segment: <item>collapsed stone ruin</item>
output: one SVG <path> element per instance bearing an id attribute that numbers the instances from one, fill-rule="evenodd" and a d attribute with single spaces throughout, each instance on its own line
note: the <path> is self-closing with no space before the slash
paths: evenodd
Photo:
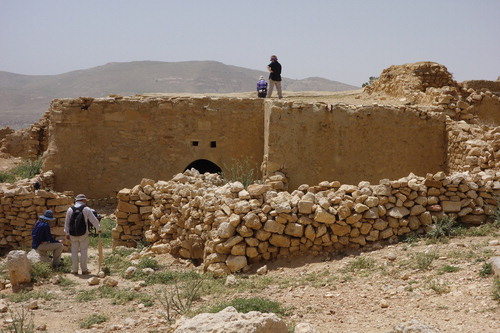
<path id="1" fill-rule="evenodd" d="M 62 99 L 53 101 L 49 110 L 39 123 L 19 134 L 3 132 L 2 151 L 5 155 L 22 150 L 29 158 L 43 153 L 44 170 L 49 171 L 42 190 L 34 190 L 30 180 L 9 185 L 0 191 L 0 221 L 4 226 L 0 245 L 16 247 L 28 244 L 30 225 L 45 209 L 54 209 L 59 227 L 75 192 L 107 201 L 117 198 L 117 225 L 113 231 L 114 245 L 134 246 L 145 238 L 155 253 L 170 253 L 199 262 L 205 270 L 220 274 L 249 269 L 251 263 L 308 253 L 328 253 L 351 248 L 374 248 L 408 235 L 430 231 L 434 215 L 451 214 L 464 223 L 479 224 L 489 221 L 498 208 L 500 193 L 500 90 L 495 82 L 471 81 L 467 84 L 455 82 L 444 66 L 429 61 L 390 67 L 360 95 L 360 102 L 367 96 L 378 102 L 363 105 L 315 103 L 249 98 L 192 98 L 151 95 L 124 97 Z M 224 183 L 219 175 L 204 171 L 229 173 L 238 163 L 250 165 L 262 182 L 245 187 L 239 182 Z"/>

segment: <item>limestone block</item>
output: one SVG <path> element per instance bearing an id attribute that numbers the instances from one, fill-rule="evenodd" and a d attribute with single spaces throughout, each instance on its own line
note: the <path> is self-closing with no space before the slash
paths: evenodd
<path id="1" fill-rule="evenodd" d="M 252 237 L 254 232 L 253 229 L 251 229 L 244 225 L 241 225 L 237 227 L 236 230 L 240 236 L 244 237 L 244 238 L 248 237 Z"/>
<path id="2" fill-rule="evenodd" d="M 226 260 L 226 264 L 231 273 L 237 272 L 247 265 L 247 257 L 243 255 L 239 256 L 230 255 Z"/>
<path id="3" fill-rule="evenodd" d="M 341 205 L 337 210 L 337 214 L 338 214 L 340 219 L 343 220 L 350 216 L 351 214 L 351 209 L 348 207 L 344 205 Z"/>
<path id="4" fill-rule="evenodd" d="M 217 230 L 217 235 L 222 238 L 228 238 L 232 237 L 235 233 L 236 232 L 236 228 L 231 224 L 228 222 L 222 222 L 219 226 Z"/>
<path id="5" fill-rule="evenodd" d="M 119 201 L 117 206 L 117 210 L 124 212 L 131 213 L 137 213 L 139 212 L 139 208 L 133 204 L 127 202 L 121 201 Z"/>
<path id="6" fill-rule="evenodd" d="M 315 212 L 314 219 L 316 221 L 322 223 L 331 224 L 335 222 L 335 216 L 324 209 L 320 207 L 318 207 Z"/>
<path id="7" fill-rule="evenodd" d="M 245 222 L 245 226 L 252 229 L 258 230 L 262 228 L 262 224 L 259 217 L 254 213 L 252 212 L 250 212 L 244 216 L 243 219 Z"/>
<path id="8" fill-rule="evenodd" d="M 313 210 L 314 203 L 312 201 L 300 200 L 298 203 L 298 205 L 299 213 L 304 214 L 311 214 Z"/>
<path id="9" fill-rule="evenodd" d="M 302 237 L 304 232 L 304 225 L 297 223 L 295 223 L 291 222 L 287 224 L 284 233 L 285 231 L 285 234 L 295 237 Z"/>
<path id="10" fill-rule="evenodd" d="M 273 233 L 283 234 L 285 227 L 285 225 L 279 223 L 274 220 L 267 220 L 264 226 L 264 230 Z"/>
<path id="11" fill-rule="evenodd" d="M 351 227 L 348 225 L 342 225 L 335 223 L 331 225 L 330 224 L 330 229 L 331 229 L 334 235 L 340 236 L 344 236 L 351 233 Z"/>
<path id="12" fill-rule="evenodd" d="M 231 273 L 231 271 L 225 263 L 214 263 L 207 266 L 206 271 L 213 274 L 214 276 L 219 277 L 227 275 Z"/>
<path id="13" fill-rule="evenodd" d="M 271 232 L 260 229 L 255 234 L 255 238 L 256 238 L 261 241 L 265 241 L 269 239 L 271 235 Z"/>
<path id="14" fill-rule="evenodd" d="M 309 224 L 309 225 L 306 226 L 305 231 L 305 237 L 310 240 L 313 241 L 315 240 L 316 234 L 316 233 L 313 226 Z"/>
<path id="15" fill-rule="evenodd" d="M 243 242 L 237 244 L 231 248 L 231 255 L 236 256 L 244 256 L 246 253 L 246 244 Z"/>
<path id="16" fill-rule="evenodd" d="M 26 252 L 21 250 L 13 250 L 8 253 L 6 261 L 7 261 L 7 267 L 9 271 L 10 280 L 14 293 L 23 289 L 23 288 L 31 283 L 31 276 L 30 271 L 31 265 L 28 259 Z"/>
<path id="17" fill-rule="evenodd" d="M 229 307 L 215 314 L 204 313 L 180 322 L 179 326 L 175 329 L 174 333 L 204 333 L 213 332 L 236 333 L 246 332 L 259 333 L 266 333 L 270 332 L 277 333 L 287 333 L 288 330 L 285 322 L 272 313 L 261 313 L 256 311 L 252 311 L 247 313 L 239 313 L 233 307 Z"/>
<path id="18" fill-rule="evenodd" d="M 415 215 L 419 215 L 426 211 L 425 207 L 417 204 L 412 207 L 411 207 L 410 211 L 410 215 L 414 216 Z"/>
<path id="19" fill-rule="evenodd" d="M 447 213 L 452 212 L 460 212 L 461 208 L 461 202 L 459 201 L 442 201 L 441 204 L 443 211 L 443 212 Z"/>
<path id="20" fill-rule="evenodd" d="M 269 243 L 277 247 L 289 247 L 290 245 L 290 237 L 285 235 L 276 234 L 272 234 L 270 240 L 269 238 Z"/>
<path id="21" fill-rule="evenodd" d="M 385 239 L 389 238 L 389 237 L 393 236 L 394 233 L 393 232 L 392 228 L 388 228 L 380 232 L 380 238 Z"/>
<path id="22" fill-rule="evenodd" d="M 257 184 L 250 184 L 247 188 L 248 193 L 252 196 L 255 197 L 259 196 L 271 190 L 271 188 L 269 185 Z"/>
<path id="23" fill-rule="evenodd" d="M 388 215 L 394 218 L 399 219 L 397 218 L 402 218 L 407 215 L 411 213 L 410 212 L 406 207 L 393 207 L 388 211 Z"/>

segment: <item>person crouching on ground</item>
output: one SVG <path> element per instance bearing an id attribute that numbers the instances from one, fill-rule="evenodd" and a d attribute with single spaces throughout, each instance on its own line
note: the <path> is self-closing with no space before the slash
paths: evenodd
<path id="1" fill-rule="evenodd" d="M 63 244 L 52 236 L 50 228 L 50 221 L 55 220 L 52 210 L 46 210 L 44 214 L 40 216 L 33 228 L 32 233 L 32 248 L 36 250 L 42 258 L 48 258 L 48 252 L 52 252 L 52 266 L 56 267 L 60 266 L 61 262 L 61 256 L 63 249 Z"/>
<path id="2" fill-rule="evenodd" d="M 265 76 L 260 76 L 259 80 L 257 83 L 257 87 L 258 97 L 261 98 L 265 98 L 267 94 L 267 88 L 268 84 L 264 77 Z"/>
<path id="3" fill-rule="evenodd" d="M 71 240 L 72 274 L 77 275 L 78 273 L 78 269 L 79 263 L 83 275 L 87 275 L 91 273 L 88 269 L 88 257 L 89 239 L 88 222 L 90 222 L 96 229 L 98 233 L 101 233 L 100 225 L 99 221 L 92 211 L 92 209 L 86 206 L 87 200 L 86 196 L 83 194 L 78 194 L 75 199 L 75 204 L 67 210 L 64 230 L 66 234 L 66 238 Z M 73 214 L 83 214 L 84 228 L 82 232 L 75 232 L 75 229 L 69 225 L 80 219 L 75 215 Z"/>

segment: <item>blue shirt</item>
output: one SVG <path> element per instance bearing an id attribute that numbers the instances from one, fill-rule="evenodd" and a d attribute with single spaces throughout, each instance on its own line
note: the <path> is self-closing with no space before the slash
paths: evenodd
<path id="1" fill-rule="evenodd" d="M 42 219 L 40 219 L 35 225 L 32 231 L 32 248 L 36 249 L 43 242 L 48 242 L 53 243 L 58 241 L 53 238 L 53 237 L 50 230 L 50 226 L 48 222 Z"/>

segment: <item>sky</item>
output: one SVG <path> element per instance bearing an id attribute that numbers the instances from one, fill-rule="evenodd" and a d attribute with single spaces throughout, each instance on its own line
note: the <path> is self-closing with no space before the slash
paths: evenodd
<path id="1" fill-rule="evenodd" d="M 496 80 L 500 74 L 500 0 L 266 0 L 0 0 L 0 71 L 33 75 L 51 75 L 100 66 L 110 62 L 123 62 L 149 60 L 171 62 L 198 60 L 211 60 L 230 65 L 265 71 L 271 55 L 276 54 L 283 67 L 282 75 L 286 78 L 297 79 L 320 77 L 361 87 L 372 76 L 379 76 L 382 70 L 390 66 L 421 61 L 433 61 L 444 65 L 457 81 L 477 79 Z"/>

